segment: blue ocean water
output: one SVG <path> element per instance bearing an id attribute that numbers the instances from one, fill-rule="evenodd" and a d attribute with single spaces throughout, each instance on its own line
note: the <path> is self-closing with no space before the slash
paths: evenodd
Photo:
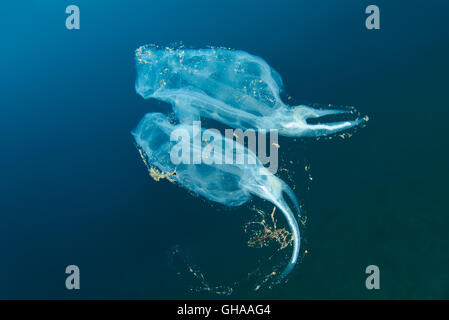
<path id="1" fill-rule="evenodd" d="M 288 158 L 307 159 L 313 176 L 309 191 L 297 195 L 304 204 L 308 219 L 304 234 L 307 253 L 288 283 L 271 290 L 256 292 L 244 286 L 236 288 L 233 298 L 285 298 L 289 299 L 324 298 L 449 298 L 449 253 L 447 192 L 448 164 L 447 124 L 449 53 L 448 2 L 444 1 L 311 1 L 179 1 L 75 1 L 66 3 L 54 1 L 3 2 L 0 32 L 2 37 L 0 89 L 2 151 L 1 155 L 0 216 L 0 298 L 218 298 L 212 294 L 188 292 L 189 280 L 180 281 L 170 263 L 170 250 L 177 245 L 200 267 L 212 284 L 230 283 L 243 277 L 265 255 L 245 247 L 246 236 L 241 229 L 249 208 L 230 210 L 204 201 L 169 183 L 156 183 L 149 177 L 134 145 L 130 132 L 146 112 L 169 110 L 165 104 L 142 99 L 134 90 L 135 75 L 134 50 L 147 42 L 165 45 L 181 41 L 190 47 L 223 46 L 243 50 L 262 57 L 282 75 L 288 93 L 296 103 L 316 103 L 354 106 L 371 117 L 368 126 L 347 140 L 309 141 L 283 140 L 293 152 Z M 70 264 L 79 265 L 81 272 L 81 290 L 71 292 L 65 288 L 65 267 Z M 365 266 L 377 264 L 381 271 L 381 290 L 369 291 L 365 288 Z M 381 11 L 381 30 L 365 29 L 365 8 L 370 4 L 377 4 Z M 65 6 L 77 4 L 81 12 L 81 30 L 66 30 Z"/>

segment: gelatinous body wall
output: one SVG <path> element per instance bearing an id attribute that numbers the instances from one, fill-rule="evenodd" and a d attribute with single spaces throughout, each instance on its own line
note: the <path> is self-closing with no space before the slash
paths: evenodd
<path id="1" fill-rule="evenodd" d="M 367 121 L 367 117 L 361 118 L 355 110 L 318 109 L 303 105 L 288 107 L 280 97 L 283 86 L 280 75 L 262 59 L 246 52 L 221 48 L 194 49 L 176 48 L 165 48 L 149 45 L 136 49 L 137 77 L 135 86 L 138 93 L 145 99 L 152 98 L 170 103 L 180 123 L 175 125 L 169 122 L 165 115 L 158 113 L 146 114 L 133 133 L 136 142 L 142 152 L 142 156 L 149 169 L 151 175 L 157 180 L 164 178 L 177 183 L 195 193 L 213 201 L 230 206 L 238 206 L 248 201 L 254 195 L 270 201 L 284 214 L 291 231 L 291 235 L 285 230 L 277 228 L 272 214 L 273 227 L 269 227 L 264 219 L 259 224 L 262 228 L 251 241 L 255 246 L 267 239 L 276 239 L 284 248 L 293 242 L 293 251 L 289 264 L 279 276 L 283 278 L 294 268 L 299 255 L 300 237 L 298 225 L 292 210 L 284 199 L 285 193 L 291 201 L 295 210 L 299 215 L 299 207 L 292 191 L 285 183 L 267 170 L 250 150 L 228 138 L 223 138 L 219 132 L 212 140 L 223 144 L 219 150 L 233 149 L 233 156 L 243 150 L 250 161 L 245 163 L 213 162 L 173 162 L 172 152 L 177 146 L 177 139 L 170 139 L 173 132 L 181 129 L 189 133 L 192 138 L 187 144 L 194 154 L 202 154 L 202 148 L 206 149 L 211 141 L 201 141 L 199 145 L 192 142 L 200 132 L 195 133 L 190 125 L 204 117 L 238 129 L 275 130 L 282 135 L 296 137 L 318 137 L 336 133 L 359 125 Z M 345 139 L 347 133 L 339 135 Z M 225 156 L 219 151 L 219 157 Z"/>
<path id="2" fill-rule="evenodd" d="M 286 183 L 269 172 L 261 163 L 253 152 L 233 140 L 222 137 L 215 139 L 225 145 L 220 150 L 232 148 L 235 155 L 238 151 L 243 149 L 249 160 L 245 163 L 219 164 L 214 162 L 194 164 L 190 162 L 174 165 L 171 155 L 179 142 L 173 139 L 173 133 L 181 130 L 188 133 L 191 138 L 188 143 L 193 154 L 198 147 L 194 142 L 197 136 L 193 131 L 193 126 L 183 124 L 173 125 L 162 113 L 150 113 L 145 115 L 136 128 L 133 133 L 136 143 L 145 155 L 146 165 L 156 167 L 166 177 L 167 173 L 177 173 L 169 175 L 171 179 L 187 189 L 208 199 L 229 206 L 239 206 L 251 199 L 253 194 L 271 202 L 279 208 L 284 215 L 292 232 L 293 244 L 293 253 L 289 264 L 282 275 L 286 276 L 293 268 L 297 261 L 299 254 L 300 237 L 298 225 L 292 211 L 283 196 L 284 192 L 288 197 L 299 215 L 299 208 L 296 198 Z M 208 141 L 202 141 L 201 146 L 206 147 Z"/>
<path id="3" fill-rule="evenodd" d="M 195 49 L 173 48 L 160 48 L 156 46 L 144 46 L 136 49 L 137 72 L 136 91 L 145 98 L 154 98 L 170 103 L 181 122 L 188 122 L 198 120 L 200 116 L 207 117 L 236 128 L 249 129 L 277 129 L 281 135 L 300 137 L 301 136 L 319 136 L 335 133 L 361 124 L 364 120 L 356 118 L 346 121 L 308 124 L 307 119 L 317 119 L 323 116 L 335 115 L 345 113 L 353 113 L 353 117 L 358 117 L 353 111 L 337 110 L 321 110 L 302 105 L 293 107 L 289 107 L 282 102 L 280 95 L 283 85 L 280 75 L 262 59 L 245 52 L 223 48 Z"/>

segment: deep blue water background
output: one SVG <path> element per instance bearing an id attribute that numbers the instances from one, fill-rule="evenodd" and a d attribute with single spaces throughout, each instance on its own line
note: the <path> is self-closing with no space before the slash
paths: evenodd
<path id="1" fill-rule="evenodd" d="M 262 57 L 282 75 L 287 91 L 296 101 L 353 105 L 371 117 L 368 126 L 349 140 L 297 141 L 299 151 L 288 154 L 288 158 L 306 158 L 312 166 L 313 183 L 307 195 L 298 195 L 306 207 L 308 222 L 304 232 L 308 253 L 288 284 L 269 291 L 253 292 L 241 287 L 233 298 L 449 298 L 449 253 L 447 183 L 449 177 L 447 131 L 449 92 L 448 88 L 449 54 L 448 1 L 337 1 L 323 0 L 291 1 L 180 1 L 2 1 L 0 66 L 1 153 L 0 214 L 0 298 L 182 298 L 215 297 L 187 292 L 185 283 L 178 281 L 168 263 L 167 253 L 176 243 L 184 247 L 190 258 L 202 267 L 212 283 L 231 281 L 242 276 L 256 260 L 245 250 L 241 219 L 249 212 L 247 206 L 231 211 L 209 204 L 168 183 L 155 183 L 148 176 L 134 146 L 130 132 L 146 112 L 165 109 L 163 105 L 143 99 L 134 92 L 135 71 L 133 53 L 138 46 L 148 43 L 168 44 L 177 40 L 194 47 L 213 45 L 242 49 Z M 368 31 L 365 27 L 365 6 L 376 3 L 381 9 L 381 31 Z M 381 272 L 381 291 L 366 291 L 364 268 L 370 264 L 379 265 Z M 65 290 L 65 266 L 75 264 L 81 268 L 81 291 Z M 65 6 L 76 3 L 81 9 L 81 30 L 65 29 Z"/>

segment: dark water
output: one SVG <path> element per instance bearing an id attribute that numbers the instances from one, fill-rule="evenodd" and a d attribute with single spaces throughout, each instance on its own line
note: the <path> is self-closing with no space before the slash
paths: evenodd
<path id="1" fill-rule="evenodd" d="M 282 75 L 288 93 L 298 102 L 353 105 L 371 117 L 368 126 L 348 140 L 284 142 L 290 151 L 285 158 L 310 162 L 313 178 L 309 191 L 298 195 L 305 207 L 308 219 L 304 234 L 304 248 L 309 251 L 287 284 L 268 291 L 255 292 L 241 285 L 236 291 L 233 298 L 449 298 L 449 221 L 447 200 L 448 160 L 447 130 L 449 93 L 448 87 L 449 55 L 448 1 L 405 1 L 182 1 L 72 1 L 81 9 L 81 30 L 65 29 L 65 8 L 69 3 L 35 1 L 2 3 L 0 101 L 1 108 L 0 259 L 0 298 L 217 298 L 213 295 L 187 293 L 189 279 L 179 280 L 170 262 L 170 249 L 179 244 L 190 259 L 200 266 L 211 284 L 229 283 L 244 276 L 266 254 L 245 247 L 246 236 L 241 229 L 249 214 L 248 207 L 230 210 L 192 196 L 180 188 L 165 182 L 156 183 L 150 180 L 134 146 L 130 132 L 147 111 L 166 110 L 163 104 L 142 99 L 134 91 L 135 70 L 133 57 L 134 49 L 145 43 L 168 44 L 178 40 L 191 47 L 215 45 L 241 49 L 262 57 Z M 377 4 L 381 11 L 381 30 L 369 31 L 364 27 L 365 9 L 368 4 Z M 81 268 L 81 291 L 68 291 L 65 287 L 65 266 L 75 264 Z M 380 291 L 368 291 L 365 287 L 365 266 L 378 264 L 381 274 Z M 297 174 L 298 190 L 306 189 L 304 177 Z"/>

